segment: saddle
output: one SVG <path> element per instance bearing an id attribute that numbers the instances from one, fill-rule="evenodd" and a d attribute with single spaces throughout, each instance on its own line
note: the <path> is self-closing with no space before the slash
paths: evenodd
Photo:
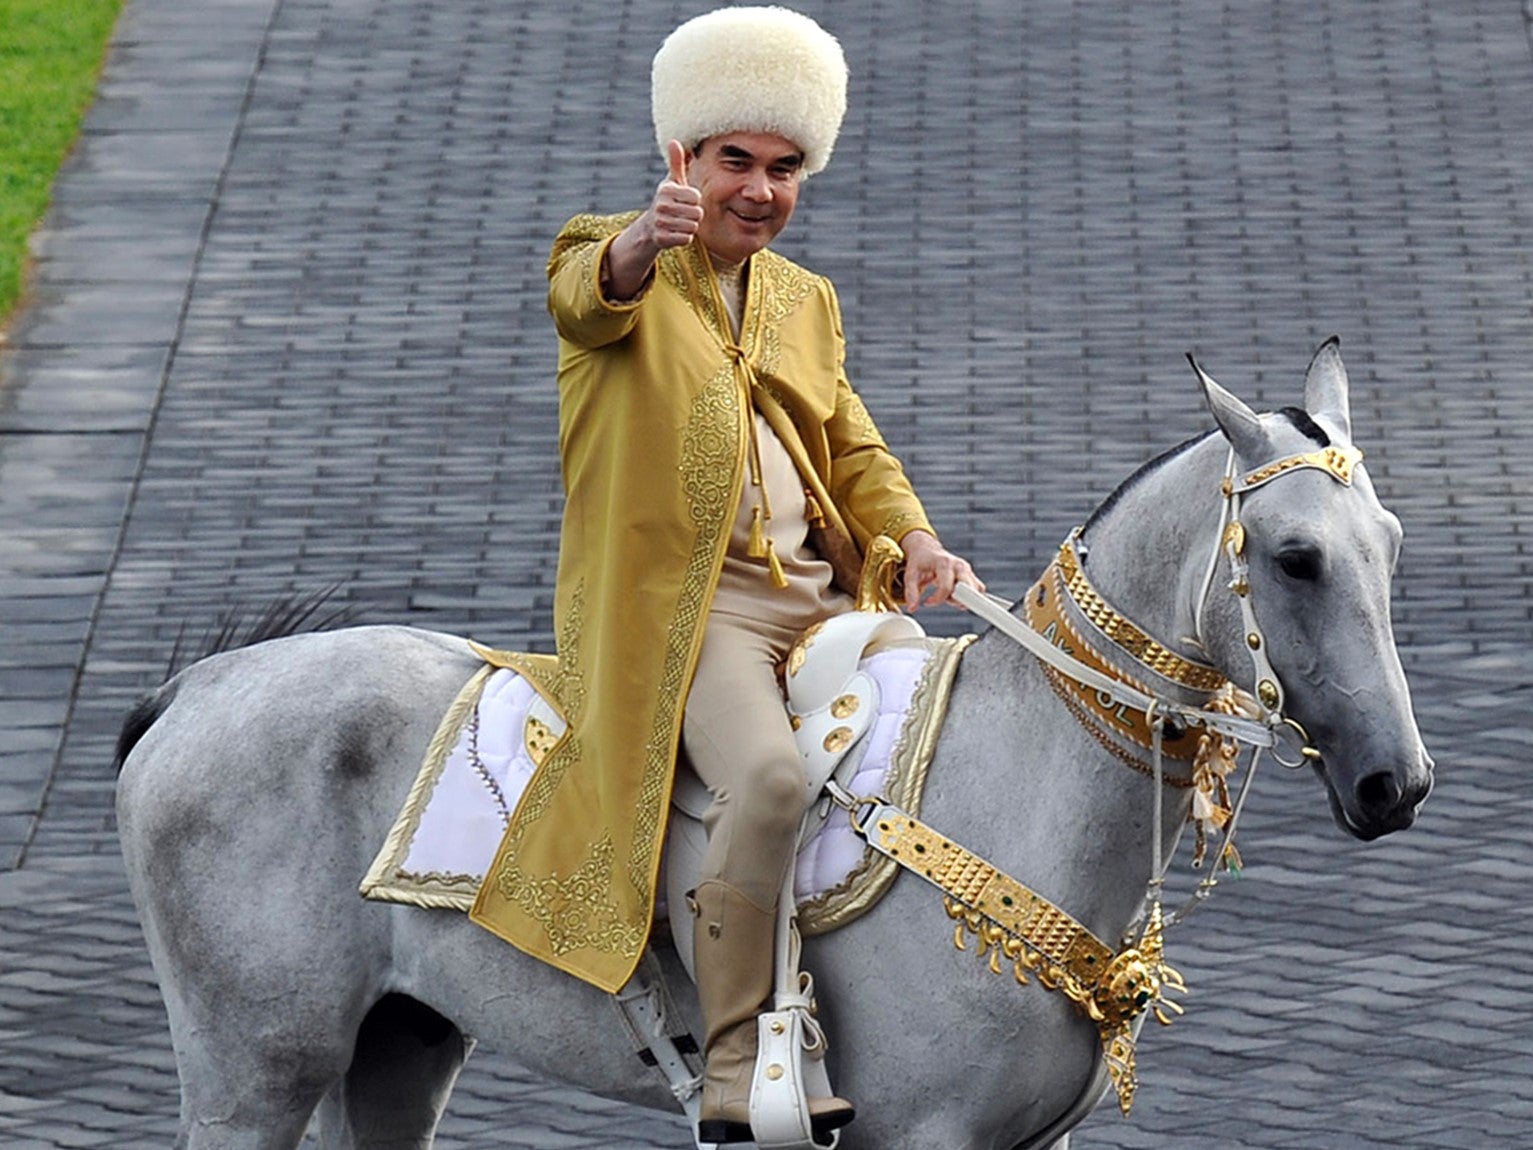
<path id="1" fill-rule="evenodd" d="M 853 792 L 852 781 L 869 748 L 862 740 L 881 715 L 882 689 L 875 669 L 862 665 L 867 658 L 899 645 L 919 644 L 926 638 L 923 628 L 908 616 L 857 611 L 833 617 L 810 628 L 791 649 L 785 670 L 786 706 L 805 768 L 804 819 L 799 838 L 800 849 L 818 837 L 835 807 L 827 794 L 827 784 L 838 786 L 842 794 Z M 713 796 L 684 761 L 678 765 L 672 791 L 672 814 L 664 861 L 667 911 L 673 939 L 689 973 L 695 975 L 691 963 L 693 917 L 686 910 L 686 892 L 695 887 L 708 839 L 702 821 Z M 799 895 L 814 893 L 795 881 L 788 904 L 793 905 Z"/>

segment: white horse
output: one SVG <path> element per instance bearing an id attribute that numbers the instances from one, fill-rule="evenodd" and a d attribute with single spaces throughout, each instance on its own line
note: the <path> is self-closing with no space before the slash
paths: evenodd
<path id="1" fill-rule="evenodd" d="M 676 1110 L 665 1084 L 637 1059 L 607 996 L 506 946 L 459 914 L 364 902 L 356 888 L 400 807 L 440 717 L 479 661 L 462 639 L 399 627 L 366 627 L 285 637 L 207 657 L 173 678 L 130 715 L 120 743 L 119 822 L 129 878 L 167 1006 L 183 1093 L 179 1147 L 293 1148 L 317 1110 L 324 1147 L 428 1147 L 460 1067 L 480 1039 L 539 1075 L 652 1108 Z M 1066 1144 L 1082 1095 L 1101 1089 L 1098 1031 L 1064 995 L 998 978 L 952 946 L 953 925 L 936 890 L 907 875 L 861 920 L 805 944 L 831 1035 L 834 1083 L 859 1106 L 843 1146 L 991 1150 Z M 1339 825 L 1364 840 L 1409 826 L 1430 786 L 1432 765 L 1418 733 L 1390 625 L 1389 586 L 1402 534 L 1359 466 L 1346 484 L 1316 468 L 1299 468 L 1247 494 L 1242 511 L 1250 595 L 1289 717 L 1305 728 Z M 993 629 L 965 654 L 929 774 L 922 819 L 1055 901 L 1102 939 L 1115 943 L 1143 909 L 1155 835 L 1170 853 L 1189 811 L 1188 789 L 1165 789 L 1161 825 L 1152 825 L 1154 782 L 1117 759 L 1066 709 L 1033 656 Z M 1333 340 L 1318 351 L 1306 378 L 1306 407 L 1259 416 L 1204 376 L 1202 385 L 1219 429 L 1146 464 L 1089 519 L 1080 538 L 1094 585 L 1115 608 L 1167 647 L 1255 689 L 1247 626 L 1222 573 L 1204 593 L 1221 526 L 1221 485 L 1231 451 L 1241 472 L 1350 442 L 1346 375 Z"/>

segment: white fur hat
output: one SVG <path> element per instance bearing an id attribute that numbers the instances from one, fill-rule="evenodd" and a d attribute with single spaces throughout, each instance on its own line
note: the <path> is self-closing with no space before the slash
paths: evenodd
<path id="1" fill-rule="evenodd" d="M 839 42 L 809 17 L 781 7 L 737 7 L 717 9 L 686 22 L 670 34 L 654 57 L 652 68 L 652 110 L 657 142 L 663 154 L 672 138 L 691 148 L 708 137 L 732 131 L 768 132 L 783 136 L 804 150 L 804 174 L 813 174 L 827 166 L 846 108 L 847 68 Z"/>

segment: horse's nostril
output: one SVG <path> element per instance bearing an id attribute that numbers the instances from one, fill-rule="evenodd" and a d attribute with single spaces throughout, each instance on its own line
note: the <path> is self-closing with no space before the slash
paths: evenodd
<path id="1" fill-rule="evenodd" d="M 1400 789 L 1393 775 L 1388 772 L 1378 772 L 1362 778 L 1357 785 L 1357 796 L 1363 809 L 1374 812 L 1386 812 L 1394 808 L 1400 797 Z"/>

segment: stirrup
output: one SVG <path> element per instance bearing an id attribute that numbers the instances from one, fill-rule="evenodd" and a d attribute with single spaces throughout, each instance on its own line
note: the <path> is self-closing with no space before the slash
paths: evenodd
<path id="1" fill-rule="evenodd" d="M 750 1124 L 757 1146 L 765 1150 L 810 1150 L 815 1147 L 834 1148 L 839 1142 L 839 1129 L 854 1119 L 856 1110 L 846 1101 L 817 1115 L 812 1113 L 812 1100 L 834 1100 L 825 1063 L 826 1040 L 815 1013 L 813 977 L 800 969 L 801 938 L 798 930 L 794 894 L 794 865 L 788 865 L 779 899 L 776 937 L 774 1009 L 757 1016 L 757 1059 L 752 1081 L 749 1106 Z"/>

